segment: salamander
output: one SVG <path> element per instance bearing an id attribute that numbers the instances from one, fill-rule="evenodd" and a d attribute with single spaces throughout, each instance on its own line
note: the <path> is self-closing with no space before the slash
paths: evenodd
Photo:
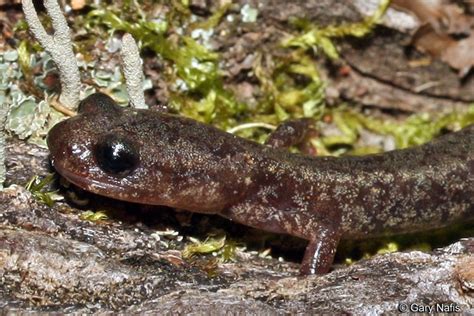
<path id="1" fill-rule="evenodd" d="M 474 125 L 440 137 L 424 145 L 411 148 L 364 156 L 330 157 L 314 157 L 291 153 L 287 149 L 252 142 L 188 118 L 163 112 L 120 107 L 108 95 L 97 93 L 84 99 L 79 106 L 78 115 L 58 123 L 48 132 L 47 141 L 53 166 L 66 179 L 85 190 L 116 199 L 144 204 L 161 205 L 207 214 L 216 214 L 237 222 L 270 232 L 293 235 L 309 241 L 300 267 L 303 274 L 326 273 L 331 267 L 339 239 L 359 238 L 424 230 L 474 218 Z"/>

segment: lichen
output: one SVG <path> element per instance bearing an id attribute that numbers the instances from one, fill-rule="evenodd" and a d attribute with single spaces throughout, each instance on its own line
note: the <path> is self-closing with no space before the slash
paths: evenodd
<path id="1" fill-rule="evenodd" d="M 32 0 L 22 0 L 23 11 L 30 30 L 41 44 L 42 47 L 49 53 L 59 69 L 59 74 L 61 79 L 62 89 L 60 100 L 63 105 L 71 109 L 75 109 L 79 105 L 80 89 L 80 84 L 81 80 L 77 63 L 72 47 L 70 32 L 67 22 L 57 0 L 45 0 L 44 5 L 47 11 L 54 29 L 53 35 L 48 34 L 41 23 L 34 6 Z"/>
<path id="2" fill-rule="evenodd" d="M 32 74 L 30 69 L 40 64 L 46 65 L 50 59 L 47 55 L 31 56 L 24 47 L 21 43 L 18 52 L 14 51 L 0 52 L 0 98 L 7 110 L 7 115 L 5 123 L 5 130 L 16 135 L 22 139 L 29 138 L 30 141 L 44 146 L 44 138 L 50 126 L 62 118 L 60 114 L 56 113 L 52 113 L 48 105 L 43 101 L 37 102 L 34 97 L 21 90 L 23 80 L 30 83 L 42 80 L 46 74 L 42 76 L 37 77 Z"/>
<path id="3" fill-rule="evenodd" d="M 138 47 L 133 37 L 129 34 L 125 34 L 122 38 L 122 45 L 120 53 L 122 62 L 121 62 L 131 106 L 138 109 L 147 109 L 148 107 L 145 103 L 143 88 L 143 69 Z"/>

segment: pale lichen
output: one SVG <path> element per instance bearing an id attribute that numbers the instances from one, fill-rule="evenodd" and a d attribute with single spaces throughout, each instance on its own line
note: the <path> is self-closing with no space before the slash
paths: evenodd
<path id="1" fill-rule="evenodd" d="M 25 17 L 31 31 L 42 46 L 52 57 L 59 70 L 62 87 L 60 102 L 65 106 L 71 109 L 76 108 L 79 103 L 80 81 L 80 75 L 76 59 L 72 47 L 70 31 L 65 18 L 57 1 L 55 0 L 45 0 L 44 3 L 54 29 L 54 35 L 48 34 L 42 24 L 31 0 L 22 0 L 23 9 Z"/>
<path id="2" fill-rule="evenodd" d="M 126 83 L 127 90 L 130 100 L 131 106 L 140 109 L 147 109 L 148 107 L 145 103 L 143 88 L 143 83 L 144 79 L 142 65 L 142 60 L 141 60 L 138 47 L 131 34 L 126 33 L 122 38 L 121 59 L 121 63 Z"/>

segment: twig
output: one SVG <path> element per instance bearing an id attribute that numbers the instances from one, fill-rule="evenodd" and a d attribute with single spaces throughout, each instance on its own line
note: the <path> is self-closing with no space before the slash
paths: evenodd
<path id="1" fill-rule="evenodd" d="M 227 130 L 227 132 L 233 134 L 237 132 L 238 131 L 251 128 L 263 128 L 271 130 L 275 130 L 276 128 L 276 126 L 269 124 L 261 122 L 255 122 L 251 123 L 247 123 L 239 125 Z"/>
<path id="2" fill-rule="evenodd" d="M 70 32 L 67 22 L 62 12 L 57 0 L 45 0 L 44 4 L 49 15 L 54 29 L 54 35 L 49 35 L 45 30 L 38 17 L 37 13 L 31 0 L 22 0 L 23 10 L 27 22 L 32 33 L 42 46 L 52 57 L 59 70 L 62 87 L 60 102 L 69 109 L 73 109 L 77 107 L 79 103 L 80 81 L 80 75 L 76 59 L 72 47 Z"/>
<path id="3" fill-rule="evenodd" d="M 149 107 L 145 104 L 145 100 L 143 90 L 143 77 L 142 61 L 139 54 L 139 50 L 135 41 L 131 35 L 127 33 L 122 38 L 121 58 L 122 62 L 121 62 L 125 79 L 127 90 L 130 100 L 131 106 L 140 109 L 146 109 Z"/>
<path id="4" fill-rule="evenodd" d="M 49 102 L 49 105 L 57 111 L 67 116 L 73 117 L 74 116 L 78 114 L 74 111 L 64 106 L 56 99 L 52 98 Z"/>

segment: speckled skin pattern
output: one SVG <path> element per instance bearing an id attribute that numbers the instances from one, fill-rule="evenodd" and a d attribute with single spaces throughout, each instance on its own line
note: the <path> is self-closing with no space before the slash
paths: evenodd
<path id="1" fill-rule="evenodd" d="M 261 145 L 224 132 L 213 127 L 190 119 L 170 114 L 120 107 L 104 94 L 95 94 L 82 101 L 79 114 L 56 125 L 50 132 L 47 139 L 53 165 L 62 176 L 85 190 L 117 199 L 145 204 L 162 205 L 203 213 L 217 214 L 246 225 L 277 233 L 288 234 L 309 240 L 301 270 L 303 274 L 324 273 L 330 269 L 339 238 L 360 238 L 382 234 L 400 233 L 445 226 L 455 221 L 472 219 L 474 215 L 474 124 L 458 132 L 443 136 L 423 146 L 360 157 L 312 157 L 293 154 L 284 149 Z M 138 152 L 139 162 L 134 171 L 124 177 L 105 172 L 98 166 L 94 153 L 98 139 L 111 134 L 126 138 Z"/>

